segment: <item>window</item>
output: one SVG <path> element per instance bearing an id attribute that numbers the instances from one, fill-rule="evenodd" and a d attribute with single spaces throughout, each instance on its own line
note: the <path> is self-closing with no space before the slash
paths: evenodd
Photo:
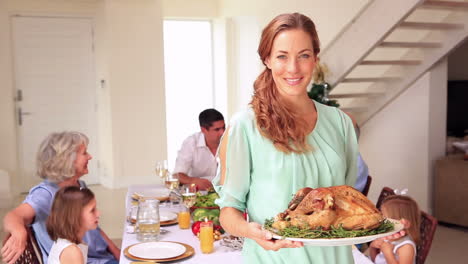
<path id="1" fill-rule="evenodd" d="M 173 170 L 178 151 L 184 139 L 194 133 L 200 131 L 198 120 L 198 116 L 201 111 L 207 108 L 213 108 L 215 104 L 213 65 L 212 26 L 210 21 L 176 20 L 164 20 L 164 53 L 165 73 L 166 117 L 167 141 L 169 169 Z"/>

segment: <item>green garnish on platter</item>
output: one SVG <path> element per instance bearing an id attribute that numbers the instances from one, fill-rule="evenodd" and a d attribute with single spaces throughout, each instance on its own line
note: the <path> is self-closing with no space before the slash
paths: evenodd
<path id="1" fill-rule="evenodd" d="M 265 219 L 264 228 L 280 236 L 285 237 L 297 238 L 314 239 L 323 238 L 327 239 L 338 238 L 346 238 L 366 236 L 375 235 L 388 232 L 394 230 L 394 224 L 390 221 L 386 219 L 375 229 L 351 230 L 345 230 L 342 226 L 336 227 L 332 226 L 330 230 L 316 229 L 298 228 L 300 227 L 291 226 L 287 227 L 282 230 L 277 230 L 271 226 L 274 221 L 272 217 L 271 219 Z"/>

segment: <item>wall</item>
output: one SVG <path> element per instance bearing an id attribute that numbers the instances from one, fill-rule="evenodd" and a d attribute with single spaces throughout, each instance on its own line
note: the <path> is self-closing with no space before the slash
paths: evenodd
<path id="1" fill-rule="evenodd" d="M 428 207 L 432 209 L 433 207 L 433 191 L 434 189 L 433 182 L 435 178 L 435 161 L 445 156 L 446 150 L 446 140 L 447 132 L 446 128 L 447 120 L 447 89 L 448 67 L 448 59 L 445 58 L 437 64 L 431 69 L 430 74 L 429 99 L 429 106 L 428 113 L 429 117 L 428 134 L 428 158 L 428 186 L 427 195 L 428 203 Z"/>
<path id="2" fill-rule="evenodd" d="M 409 194 L 418 201 L 421 209 L 430 211 L 431 205 L 433 165 L 432 161 L 444 155 L 445 145 L 446 80 L 447 76 L 447 64 L 445 60 L 435 66 L 420 78 L 407 90 L 363 126 L 361 130 L 360 149 L 364 159 L 368 165 L 373 180 L 369 195 L 372 201 L 376 201 L 382 187 L 386 186 L 398 189 L 409 188 Z"/>
<path id="3" fill-rule="evenodd" d="M 111 108 L 111 120 L 113 164 L 113 177 L 107 184 L 112 187 L 128 186 L 129 184 L 146 183 L 154 183 L 159 180 L 154 176 L 154 161 L 166 158 L 165 104 L 162 29 L 162 14 L 161 1 L 153 0 L 130 1 L 126 0 L 106 0 L 104 10 L 106 34 L 104 48 L 106 52 L 110 104 Z"/>
<path id="4" fill-rule="evenodd" d="M 466 41 L 456 49 L 449 55 L 448 60 L 448 80 L 468 80 L 468 69 L 467 65 L 468 57 L 468 41 Z"/>
<path id="5" fill-rule="evenodd" d="M 0 91 L 0 147 L 2 151 L 0 155 L 0 170 L 4 170 L 4 172 L 0 174 L 0 180 L 3 186 L 2 190 L 2 194 L 0 198 L 4 200 L 1 204 L 8 204 L 10 201 L 10 191 L 13 186 L 10 179 L 16 178 L 17 156 L 16 143 L 15 118 L 13 100 L 13 81 L 12 77 L 10 29 L 9 24 L 8 3 L 5 1 L 0 1 L 0 81 L 1 79 Z"/>
<path id="6" fill-rule="evenodd" d="M 196 19 L 211 19 L 218 16 L 219 12 L 219 2 L 221 1 L 215 0 L 163 0 L 162 3 L 163 10 L 163 14 L 164 18 L 181 18 L 185 19 L 189 18 Z"/>
<path id="7" fill-rule="evenodd" d="M 370 0 L 355 0 L 351 1 L 345 0 L 296 0 L 292 1 L 274 0 L 258 0 L 254 1 L 248 0 L 221 0 L 220 11 L 221 15 L 225 17 L 246 16 L 252 16 L 257 17 L 261 30 L 269 21 L 279 14 L 291 12 L 300 12 L 310 17 L 316 25 L 319 36 L 321 41 L 322 47 L 325 47 L 356 15 Z"/>
<path id="8" fill-rule="evenodd" d="M 292 1 L 270 0 L 259 0 L 255 1 L 245 0 L 220 0 L 220 15 L 228 21 L 227 43 L 228 47 L 227 69 L 228 75 L 228 117 L 241 109 L 245 108 L 251 97 L 253 90 L 253 82 L 264 67 L 261 63 L 256 52 L 262 29 L 276 16 L 283 13 L 294 12 L 299 12 L 311 17 L 315 24 L 320 38 L 322 49 L 328 45 L 333 39 L 358 13 L 371 0 L 356 0 L 352 1 L 340 0 L 300 0 Z"/>
<path id="9" fill-rule="evenodd" d="M 240 110 L 247 108 L 253 94 L 253 84 L 259 74 L 263 69 L 263 65 L 259 59 L 256 51 L 261 33 L 257 17 L 253 16 L 236 16 L 228 19 L 228 42 L 229 44 L 228 49 L 230 53 L 228 57 L 228 76 L 229 80 L 228 99 L 228 117 Z"/>
<path id="10" fill-rule="evenodd" d="M 10 16 L 17 14 L 30 15 L 66 15 L 94 17 L 96 5 L 96 0 L 65 1 L 51 0 L 5 0 L 0 2 L 0 78 L 1 82 L 0 89 L 0 146 L 2 150 L 0 157 L 0 168 L 6 171 L 10 177 L 10 185 L 8 189 L 11 193 L 16 193 L 18 189 L 18 157 L 17 146 L 15 110 L 14 99 L 13 61 L 12 54 L 10 24 Z"/>
<path id="11" fill-rule="evenodd" d="M 95 24 L 96 89 L 99 103 L 98 107 L 99 123 L 99 151 L 102 183 L 109 187 L 126 186 L 133 183 L 154 183 L 156 179 L 153 175 L 155 160 L 165 159 L 166 153 L 166 144 L 163 55 L 162 26 L 162 5 L 160 0 L 72 0 L 68 1 L 50 0 L 12 0 L 0 2 L 0 121 L 0 146 L 3 150 L 0 159 L 0 168 L 10 174 L 11 184 L 9 191 L 16 193 L 18 173 L 15 114 L 10 29 L 10 15 L 17 13 L 28 15 L 86 16 L 94 18 Z"/>
<path id="12" fill-rule="evenodd" d="M 114 153 L 112 124 L 112 117 L 116 115 L 112 115 L 111 94 L 111 85 L 109 63 L 110 49 L 107 47 L 110 46 L 108 38 L 109 35 L 107 17 L 107 1 L 99 1 L 99 2 L 96 8 L 95 25 L 95 51 L 96 83 L 97 91 L 96 91 L 98 106 L 98 146 L 100 162 L 99 167 L 101 183 L 106 186 L 112 186 L 114 179 Z"/>

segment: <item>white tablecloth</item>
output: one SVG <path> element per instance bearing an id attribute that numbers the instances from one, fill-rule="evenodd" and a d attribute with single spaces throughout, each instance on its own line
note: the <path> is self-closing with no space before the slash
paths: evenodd
<path id="1" fill-rule="evenodd" d="M 184 243 L 192 246 L 195 250 L 195 254 L 189 258 L 170 263 L 198 264 L 200 263 L 207 264 L 211 263 L 224 264 L 235 264 L 242 263 L 241 251 L 235 251 L 229 248 L 220 245 L 220 241 L 216 241 L 215 244 L 214 252 L 210 254 L 204 254 L 200 251 L 198 238 L 192 234 L 191 229 L 181 230 L 176 223 L 176 225 L 161 227 L 164 229 L 168 230 L 168 233 L 160 235 L 160 241 L 172 241 Z M 121 264 L 126 264 L 133 261 L 125 257 L 123 251 L 129 246 L 139 242 L 136 238 L 136 234 L 126 233 L 127 226 L 126 222 L 123 233 L 120 261 Z M 163 186 L 153 185 L 135 185 L 128 188 L 126 203 L 128 209 L 131 201 L 131 195 L 135 192 L 151 189 L 164 188 Z M 161 204 L 160 211 L 171 211 L 175 212 L 181 209 L 179 208 L 172 208 L 166 204 Z"/>

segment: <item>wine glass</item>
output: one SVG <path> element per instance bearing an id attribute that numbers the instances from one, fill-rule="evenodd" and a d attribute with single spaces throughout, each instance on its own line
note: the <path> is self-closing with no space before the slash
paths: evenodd
<path id="1" fill-rule="evenodd" d="M 165 187 L 169 189 L 170 191 L 174 191 L 177 192 L 179 187 L 179 179 L 178 174 L 172 174 L 168 172 L 166 172 L 165 179 Z"/>
<path id="2" fill-rule="evenodd" d="M 167 160 L 162 160 L 164 161 L 158 161 L 156 164 L 156 169 L 155 167 L 156 175 L 162 178 L 163 179 L 165 179 L 168 174 L 168 165 Z"/>
<path id="3" fill-rule="evenodd" d="M 170 190 L 169 197 L 170 202 L 172 206 L 178 205 L 180 201 L 181 196 L 179 190 L 179 178 L 178 174 L 172 174 L 168 172 L 165 178 L 165 187 Z"/>
<path id="4" fill-rule="evenodd" d="M 187 190 L 183 193 L 182 194 L 182 201 L 184 205 L 187 209 L 190 209 L 196 202 L 196 195 L 194 192 L 190 192 L 189 189 L 185 189 Z"/>

